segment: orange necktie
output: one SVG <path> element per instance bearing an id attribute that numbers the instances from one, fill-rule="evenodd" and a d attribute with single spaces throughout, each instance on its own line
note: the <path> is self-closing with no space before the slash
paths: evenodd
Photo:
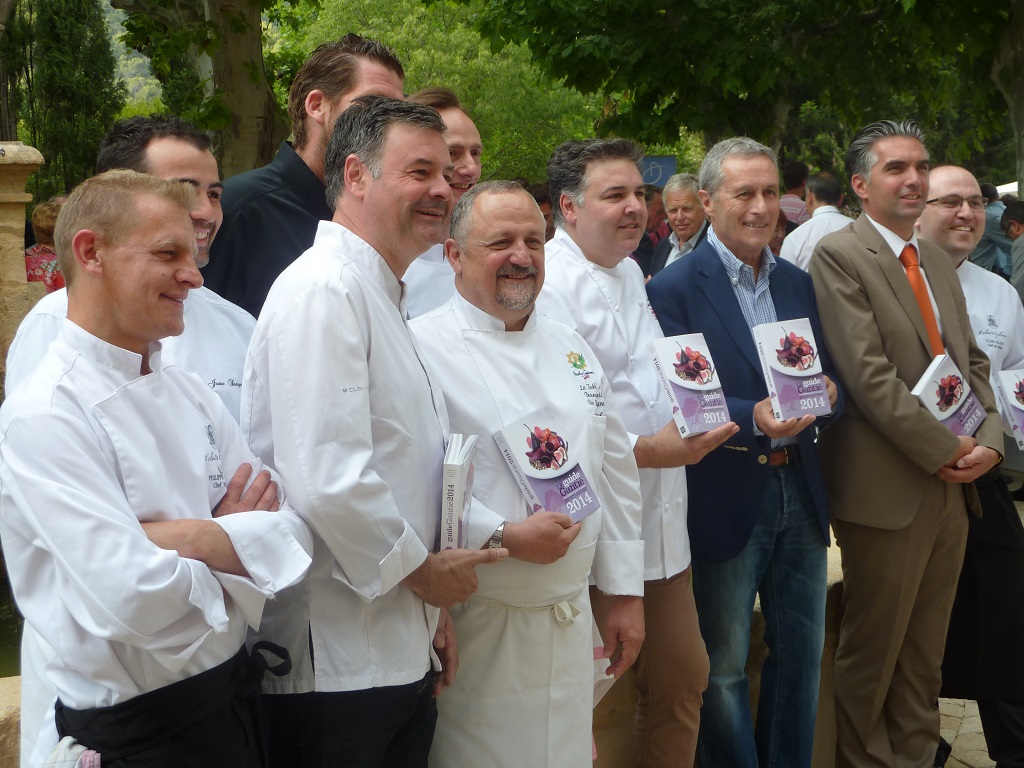
<path id="1" fill-rule="evenodd" d="M 908 280 L 913 291 L 925 324 L 933 356 L 944 354 L 944 345 L 937 324 L 932 304 L 919 262 L 916 250 L 913 245 L 907 244 L 898 258 L 905 268 Z"/>

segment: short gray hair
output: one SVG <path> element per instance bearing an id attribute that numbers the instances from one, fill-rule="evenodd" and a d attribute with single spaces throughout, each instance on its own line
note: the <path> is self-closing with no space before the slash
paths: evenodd
<path id="1" fill-rule="evenodd" d="M 325 160 L 326 201 L 331 208 L 335 208 L 344 188 L 344 171 L 346 159 L 353 154 L 366 166 L 373 178 L 378 178 L 387 132 L 393 124 L 402 124 L 435 131 L 443 135 L 446 127 L 437 111 L 431 107 L 381 96 L 365 96 L 358 99 L 336 119 L 327 150 Z"/>
<path id="2" fill-rule="evenodd" d="M 721 141 L 714 145 L 704 158 L 699 171 L 699 179 L 700 189 L 704 190 L 709 196 L 714 197 L 725 179 L 722 169 L 723 162 L 730 156 L 740 156 L 749 157 L 761 155 L 767 157 L 777 168 L 778 164 L 777 154 L 771 148 L 748 137 L 735 137 Z"/>
<path id="3" fill-rule="evenodd" d="M 851 143 L 845 155 L 845 165 L 850 178 L 856 175 L 861 176 L 865 181 L 869 180 L 870 171 L 879 158 L 873 150 L 875 143 L 885 138 L 894 137 L 909 137 L 917 140 L 927 149 L 923 133 L 918 125 L 912 120 L 897 122 L 890 120 L 882 120 L 871 124 L 861 129 Z"/>
<path id="4" fill-rule="evenodd" d="M 638 167 L 645 154 L 640 146 L 628 139 L 615 138 L 613 139 L 595 139 L 568 141 L 556 148 L 548 162 L 547 172 L 554 216 L 556 224 L 564 224 L 564 218 L 561 210 L 560 199 L 563 194 L 567 195 L 577 207 L 581 205 L 589 182 L 587 175 L 587 167 L 589 163 L 603 160 L 624 159 L 632 162 Z"/>
<path id="5" fill-rule="evenodd" d="M 465 247 L 467 238 L 473 223 L 473 207 L 476 200 L 485 195 L 510 194 L 521 193 L 537 205 L 531 194 L 525 190 L 519 182 L 508 180 L 492 180 L 479 183 L 467 190 L 453 208 L 450 221 L 450 236 L 458 245 L 461 249 Z M 538 215 L 540 213 L 539 205 L 537 206 Z"/>
<path id="6" fill-rule="evenodd" d="M 690 193 L 696 197 L 700 186 L 699 181 L 696 175 L 689 173 L 678 173 L 671 176 L 666 183 L 662 191 L 665 198 L 670 194 L 678 191 Z"/>

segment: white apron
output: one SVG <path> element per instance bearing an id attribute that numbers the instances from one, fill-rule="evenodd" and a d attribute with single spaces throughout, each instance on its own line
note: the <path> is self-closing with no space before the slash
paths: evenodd
<path id="1" fill-rule="evenodd" d="M 583 528 L 567 555 L 552 565 L 540 565 L 512 559 L 477 569 L 480 588 L 469 602 L 451 608 L 459 645 L 460 665 L 455 683 L 437 699 L 439 716 L 430 758 L 432 768 L 478 765 L 494 768 L 590 767 L 592 759 L 593 642 L 588 580 L 602 523 L 603 507 L 582 522 Z M 605 421 L 600 369 L 581 383 L 567 357 L 570 352 L 583 352 L 578 335 L 557 323 L 532 318 L 523 332 L 474 329 L 478 310 L 456 297 L 459 312 L 413 326 L 447 398 L 452 431 L 481 435 L 475 466 L 474 497 L 506 520 L 521 521 L 527 516 L 527 505 L 490 435 L 542 406 L 572 415 L 587 450 L 575 453 L 593 486 L 598 489 L 604 455 Z"/>

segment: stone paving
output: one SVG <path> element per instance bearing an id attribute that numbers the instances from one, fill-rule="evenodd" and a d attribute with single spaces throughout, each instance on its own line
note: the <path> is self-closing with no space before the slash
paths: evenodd
<path id="1" fill-rule="evenodd" d="M 952 752 L 946 764 L 946 768 L 994 768 L 995 762 L 989 758 L 985 739 L 976 702 L 966 700 L 940 699 L 941 734 L 952 746 Z M 1018 511 L 1024 521 L 1024 502 L 1016 502 Z M 1021 485 L 1011 483 L 1011 488 L 1018 489 Z"/>
<path id="2" fill-rule="evenodd" d="M 940 730 L 942 737 L 952 745 L 952 752 L 946 764 L 946 768 L 994 768 L 995 764 L 989 757 L 976 702 L 966 700 L 940 699 L 939 703 L 941 719 Z"/>

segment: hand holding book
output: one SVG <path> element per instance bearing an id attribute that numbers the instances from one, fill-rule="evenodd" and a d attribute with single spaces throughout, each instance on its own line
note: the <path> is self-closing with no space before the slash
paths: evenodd
<path id="1" fill-rule="evenodd" d="M 655 434 L 640 437 L 634 447 L 634 457 L 639 468 L 667 468 L 685 466 L 696 464 L 712 451 L 724 443 L 740 429 L 734 422 L 729 421 L 709 431 L 682 437 L 676 423 L 673 419 Z"/>

